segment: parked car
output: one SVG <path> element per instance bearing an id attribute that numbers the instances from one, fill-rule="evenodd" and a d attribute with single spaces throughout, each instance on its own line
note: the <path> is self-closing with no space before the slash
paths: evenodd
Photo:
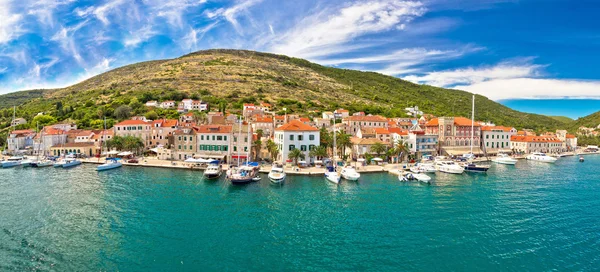
<path id="1" fill-rule="evenodd" d="M 140 162 L 138 160 L 134 158 L 135 159 L 131 159 L 127 160 L 127 163 L 136 163 L 136 164 Z"/>

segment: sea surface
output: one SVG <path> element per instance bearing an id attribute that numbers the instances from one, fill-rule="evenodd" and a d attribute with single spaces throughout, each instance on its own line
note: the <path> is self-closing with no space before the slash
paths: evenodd
<path id="1" fill-rule="evenodd" d="M 284 186 L 274 186 L 263 176 L 263 181 L 245 186 L 233 186 L 224 181 L 204 181 L 198 171 L 126 167 L 110 172 L 97 173 L 91 164 L 72 169 L 0 169 L 0 271 L 349 271 L 591 271 L 600 269 L 600 156 L 588 156 L 583 164 L 574 157 L 561 158 L 555 165 L 523 161 L 514 166 L 494 165 L 488 174 L 435 174 L 432 185 L 399 182 L 395 176 L 384 174 L 363 174 L 359 182 L 343 182 L 338 186 L 328 183 L 321 177 L 289 176 Z"/>

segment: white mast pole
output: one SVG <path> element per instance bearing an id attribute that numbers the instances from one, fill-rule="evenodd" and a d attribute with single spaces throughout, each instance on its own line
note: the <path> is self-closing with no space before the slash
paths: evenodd
<path id="1" fill-rule="evenodd" d="M 475 102 L 475 95 L 473 95 L 472 98 L 472 117 L 471 136 L 471 154 L 473 154 L 473 150 L 474 132 L 474 120 Z"/>
<path id="2" fill-rule="evenodd" d="M 236 142 L 237 148 L 236 146 L 237 152 L 237 165 L 239 169 L 240 163 L 240 155 L 239 144 L 241 140 L 242 124 L 242 120 L 240 116 L 239 123 L 239 128 L 238 137 Z"/>

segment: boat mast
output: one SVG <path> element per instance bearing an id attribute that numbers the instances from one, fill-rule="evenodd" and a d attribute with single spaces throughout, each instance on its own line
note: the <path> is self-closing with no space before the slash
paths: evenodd
<path id="1" fill-rule="evenodd" d="M 238 137 L 236 142 L 237 156 L 237 165 L 239 169 L 240 163 L 240 155 L 239 144 L 241 140 L 242 124 L 242 118 L 240 117 L 238 121 L 239 122 L 239 126 Z"/>
<path id="2" fill-rule="evenodd" d="M 250 161 L 250 157 L 251 151 L 252 140 L 251 136 L 252 136 L 250 132 L 250 122 L 248 122 L 248 141 L 247 158 L 247 165 Z"/>
<path id="3" fill-rule="evenodd" d="M 336 132 L 335 123 L 334 121 L 333 131 L 334 129 L 333 146 L 333 164 L 334 170 L 335 172 L 337 167 L 335 158 L 337 153 L 336 138 Z"/>
<path id="4" fill-rule="evenodd" d="M 107 125 L 106 127 L 106 118 L 104 115 L 104 129 L 102 133 L 101 142 L 101 146 L 100 155 L 98 157 L 98 161 L 100 161 L 100 157 L 101 157 L 104 146 L 104 139 Z M 108 155 L 108 149 L 107 151 L 107 157 Z"/>
<path id="5" fill-rule="evenodd" d="M 472 115 L 471 136 L 471 153 L 473 156 L 473 149 L 474 131 L 474 120 L 475 102 L 475 95 L 473 95 L 472 98 Z"/>

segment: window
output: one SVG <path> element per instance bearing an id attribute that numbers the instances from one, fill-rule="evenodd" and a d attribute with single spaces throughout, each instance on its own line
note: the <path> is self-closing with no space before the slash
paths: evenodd
<path id="1" fill-rule="evenodd" d="M 204 135 L 201 135 L 201 140 L 204 140 Z"/>
<path id="2" fill-rule="evenodd" d="M 193 150 L 193 146 L 191 144 L 189 149 L 192 150 Z"/>
<path id="3" fill-rule="evenodd" d="M 181 150 L 182 149 L 181 146 L 182 145 L 178 145 L 178 149 Z"/>
<path id="4" fill-rule="evenodd" d="M 244 152 L 247 152 L 248 151 L 248 147 L 244 147 Z"/>
<path id="5" fill-rule="evenodd" d="M 223 136 L 223 140 L 226 141 L 227 141 L 227 136 Z"/>
<path id="6" fill-rule="evenodd" d="M 245 137 L 244 139 L 244 143 L 245 141 L 247 144 L 248 140 L 248 137 Z"/>
<path id="7" fill-rule="evenodd" d="M 307 151 L 307 146 L 305 145 L 301 145 L 301 151 Z"/>
<path id="8" fill-rule="evenodd" d="M 238 151 L 237 150 L 237 146 L 234 146 L 233 149 L 234 152 Z"/>
<path id="9" fill-rule="evenodd" d="M 228 146 L 227 145 L 223 145 L 221 148 L 222 151 L 228 151 Z"/>
<path id="10" fill-rule="evenodd" d="M 309 135 L 309 139 L 310 141 L 314 141 L 315 140 L 315 136 L 313 135 Z"/>
<path id="11" fill-rule="evenodd" d="M 213 141 L 215 141 L 215 135 L 213 135 L 212 138 Z"/>
<path id="12" fill-rule="evenodd" d="M 187 141 L 187 136 L 184 136 L 184 141 Z"/>
<path id="13" fill-rule="evenodd" d="M 294 135 L 290 135 L 289 138 L 292 142 L 294 139 Z"/>
<path id="14" fill-rule="evenodd" d="M 295 149 L 295 146 L 293 145 L 289 145 L 289 151 L 291 151 Z"/>
<path id="15" fill-rule="evenodd" d="M 220 141 L 224 140 L 223 139 L 223 136 L 217 136 L 217 140 Z"/>
<path id="16" fill-rule="evenodd" d="M 302 141 L 303 139 L 303 135 L 298 135 L 298 141 Z"/>

